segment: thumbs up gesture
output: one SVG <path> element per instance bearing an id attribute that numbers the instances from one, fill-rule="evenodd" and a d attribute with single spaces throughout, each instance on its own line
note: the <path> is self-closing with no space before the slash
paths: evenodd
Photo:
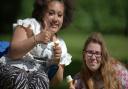
<path id="1" fill-rule="evenodd" d="M 44 22 L 45 25 L 43 30 L 36 36 L 36 41 L 37 39 L 38 43 L 42 43 L 47 44 L 51 39 L 54 34 L 52 31 L 51 29 L 50 31 L 50 27 L 46 24 L 48 23 Z"/>

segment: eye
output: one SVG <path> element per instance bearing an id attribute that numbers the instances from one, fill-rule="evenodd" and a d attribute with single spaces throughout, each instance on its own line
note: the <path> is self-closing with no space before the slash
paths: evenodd
<path id="1" fill-rule="evenodd" d="M 94 53 L 97 55 L 101 55 L 101 52 L 97 51 Z"/>
<path id="2" fill-rule="evenodd" d="M 63 15 L 62 11 L 61 13 L 60 11 L 58 14 L 58 17 L 62 17 Z"/>
<path id="3" fill-rule="evenodd" d="M 53 11 L 49 11 L 48 14 L 50 15 L 54 15 L 54 12 Z"/>
<path id="4" fill-rule="evenodd" d="M 62 17 L 63 15 L 62 14 L 58 14 L 58 17 Z"/>
<path id="5" fill-rule="evenodd" d="M 85 51 L 90 54 L 93 54 L 93 52 L 94 51 L 90 50 Z"/>

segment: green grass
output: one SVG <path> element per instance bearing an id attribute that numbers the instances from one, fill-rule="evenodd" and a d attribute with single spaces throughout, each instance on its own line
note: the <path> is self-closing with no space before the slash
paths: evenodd
<path id="1" fill-rule="evenodd" d="M 10 41 L 11 39 L 11 35 L 3 34 L 5 35 L 1 34 L 0 35 L 0 41 Z"/>
<path id="2" fill-rule="evenodd" d="M 67 86 L 67 84 L 65 80 L 65 77 L 70 74 L 70 75 L 75 76 L 73 75 L 79 71 L 82 64 L 82 51 L 83 45 L 87 37 L 90 33 L 85 32 L 87 31 L 81 30 L 76 30 L 69 28 L 71 29 L 68 29 L 64 31 L 64 30 L 60 32 L 60 36 L 63 37 L 67 45 L 69 53 L 73 56 L 72 59 L 72 63 L 68 66 L 66 66 L 64 74 L 64 80 L 58 87 L 50 88 L 53 89 L 68 89 Z M 107 34 L 103 34 L 104 38 L 105 39 L 108 50 L 112 56 L 126 63 L 127 65 L 128 63 L 128 38 L 123 36 L 124 35 L 117 35 L 115 34 L 111 35 Z"/>
<path id="3" fill-rule="evenodd" d="M 65 67 L 64 77 L 64 81 L 58 86 L 56 87 L 52 87 L 49 89 L 67 89 L 67 84 L 65 80 L 65 77 L 70 74 L 70 75 L 75 76 L 73 75 L 79 71 L 82 64 L 82 49 L 85 41 L 87 37 L 90 33 L 88 33 L 84 30 L 78 29 L 76 29 L 72 27 L 70 27 L 70 28 L 62 30 L 59 34 L 61 38 L 62 37 L 65 41 L 68 49 L 68 51 L 72 56 L 72 63 L 68 66 Z M 124 37 L 123 35 L 111 34 L 112 35 L 108 34 L 104 34 L 103 32 L 104 39 L 105 37 L 106 44 L 111 55 L 116 58 L 128 64 L 128 37 Z M 3 35 L 4 36 L 0 36 L 0 40 L 10 40 L 11 36 L 7 36 Z"/>

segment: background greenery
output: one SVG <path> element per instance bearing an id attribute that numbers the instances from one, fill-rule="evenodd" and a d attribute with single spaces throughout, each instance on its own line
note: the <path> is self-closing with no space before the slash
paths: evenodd
<path id="1" fill-rule="evenodd" d="M 70 74 L 72 76 L 79 71 L 82 64 L 81 60 L 82 58 L 82 54 L 81 56 L 83 45 L 88 35 L 92 32 L 97 31 L 102 33 L 104 37 L 109 51 L 112 56 L 120 60 L 126 64 L 128 64 L 128 16 L 128 5 L 127 7 L 128 0 L 112 0 L 114 1 L 108 0 L 78 0 L 74 2 L 76 3 L 75 4 L 74 20 L 73 22 L 69 27 L 60 31 L 59 34 L 65 41 L 67 45 L 69 53 L 72 55 L 72 63 L 68 66 L 65 67 L 64 80 L 59 86 L 53 88 L 53 87 L 50 89 L 67 89 L 67 84 L 65 80 L 65 77 Z M 5 1 L 1 1 L 0 10 L 1 8 L 0 25 L 1 28 L 0 33 L 0 40 L 6 40 L 10 41 L 13 31 L 12 27 L 12 23 L 16 22 L 17 19 L 23 19 L 29 17 L 31 17 L 31 13 L 33 9 L 33 1 L 35 0 L 3 0 Z"/>

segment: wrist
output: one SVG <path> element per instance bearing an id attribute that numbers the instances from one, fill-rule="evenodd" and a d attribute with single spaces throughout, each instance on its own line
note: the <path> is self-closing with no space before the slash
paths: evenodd
<path id="1" fill-rule="evenodd" d="M 40 36 L 38 35 L 34 35 L 34 38 L 35 44 L 38 44 L 42 42 L 39 40 Z"/>
<path id="2" fill-rule="evenodd" d="M 34 34 L 33 38 L 34 40 L 34 44 L 37 45 L 38 43 L 36 36 Z"/>
<path id="3" fill-rule="evenodd" d="M 60 58 L 56 59 L 55 57 L 53 63 L 58 65 L 60 62 Z"/>

